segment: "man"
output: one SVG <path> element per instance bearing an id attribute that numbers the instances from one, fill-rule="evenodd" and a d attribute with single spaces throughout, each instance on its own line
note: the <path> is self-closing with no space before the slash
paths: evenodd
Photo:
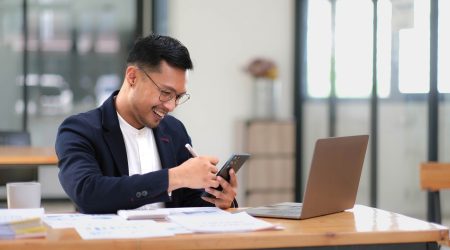
<path id="1" fill-rule="evenodd" d="M 136 41 L 128 56 L 124 79 L 120 91 L 116 91 L 99 107 L 93 110 L 69 117 L 59 127 L 56 142 L 56 152 L 59 159 L 59 180 L 65 191 L 82 213 L 114 213 L 120 209 L 132 209 L 148 204 L 170 207 L 205 206 L 215 206 L 225 209 L 235 205 L 237 182 L 235 173 L 231 170 L 229 183 L 220 177 L 216 177 L 218 159 L 214 157 L 202 156 L 192 158 L 185 146 L 191 140 L 183 124 L 179 120 L 167 114 L 179 105 L 188 100 L 190 96 L 186 93 L 187 71 L 193 68 L 188 49 L 178 41 L 166 36 L 151 35 Z M 217 198 L 200 197 L 204 189 Z M 223 186 L 223 191 L 219 192 L 212 187 Z"/>

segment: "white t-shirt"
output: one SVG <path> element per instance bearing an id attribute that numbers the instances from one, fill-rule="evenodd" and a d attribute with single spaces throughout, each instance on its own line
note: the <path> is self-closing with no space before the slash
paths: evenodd
<path id="1" fill-rule="evenodd" d="M 145 127 L 139 130 L 135 128 L 129 124 L 117 113 L 119 119 L 119 123 L 123 136 L 125 144 L 127 156 L 128 164 L 129 176 L 137 174 L 144 174 L 162 169 L 161 164 L 157 147 L 152 129 Z M 150 206 L 162 207 L 164 203 L 155 203 Z"/>

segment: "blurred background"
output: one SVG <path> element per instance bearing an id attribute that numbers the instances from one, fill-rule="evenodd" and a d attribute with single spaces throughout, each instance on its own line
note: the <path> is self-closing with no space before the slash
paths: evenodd
<path id="1" fill-rule="evenodd" d="M 59 124 L 69 115 L 95 108 L 122 83 L 127 53 L 135 38 L 153 32 L 172 36 L 180 40 L 190 51 L 194 64 L 187 87 L 192 99 L 177 108 L 173 115 L 182 120 L 190 133 L 195 148 L 201 154 L 218 156 L 223 164 L 232 152 L 246 151 L 255 156 L 239 174 L 240 188 L 238 200 L 245 206 L 290 200 L 301 201 L 315 142 L 318 138 L 370 133 L 370 140 L 356 203 L 377 207 L 419 218 L 427 218 L 427 193 L 419 188 L 419 164 L 426 161 L 450 161 L 450 71 L 445 68 L 450 62 L 450 0 L 227 0 L 136 0 L 132 1 L 110 0 L 0 0 L 0 87 L 0 130 L 30 131 L 33 146 L 53 146 Z M 43 190 L 43 200 L 67 201 L 67 197 L 60 187 L 55 166 L 39 166 L 39 177 Z M 443 192 L 443 215 L 450 217 L 450 200 Z"/>

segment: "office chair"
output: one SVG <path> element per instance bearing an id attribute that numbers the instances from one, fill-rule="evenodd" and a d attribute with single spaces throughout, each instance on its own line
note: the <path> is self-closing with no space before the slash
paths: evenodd
<path id="1" fill-rule="evenodd" d="M 10 167 L 4 167 L 0 168 L 0 185 L 3 186 L 10 182 L 38 181 L 38 171 L 37 167 L 22 167 L 12 166 Z M 0 131 L 0 145 L 7 146 L 27 146 L 31 145 L 31 140 L 29 132 L 15 131 Z"/>

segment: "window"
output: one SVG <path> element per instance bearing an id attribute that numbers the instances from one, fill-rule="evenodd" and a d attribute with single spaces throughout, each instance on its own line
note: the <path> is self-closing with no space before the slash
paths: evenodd
<path id="1" fill-rule="evenodd" d="M 367 97 L 370 95 L 372 86 L 372 63 L 373 59 L 372 55 L 373 27 L 372 1 L 363 0 L 340 0 L 336 2 L 336 41 L 335 45 L 336 51 L 336 96 L 342 98 Z"/>
<path id="2" fill-rule="evenodd" d="M 308 79 L 307 92 L 310 97 L 326 97 L 330 94 L 331 52 L 332 41 L 331 30 L 331 6 L 328 0 L 317 0 L 315 1 L 309 1 L 308 6 L 308 23 L 307 46 L 308 61 L 307 66 L 307 75 Z"/>
<path id="3" fill-rule="evenodd" d="M 399 57 L 398 61 L 399 75 L 399 89 L 400 93 L 428 93 L 429 89 L 430 69 L 429 70 L 430 58 L 429 54 L 430 48 L 430 35 L 429 31 L 430 23 L 430 1 L 416 0 L 394 5 L 396 10 L 394 22 L 398 23 L 398 44 L 399 49 L 398 53 Z M 404 4 L 409 2 L 411 4 Z"/>
<path id="4" fill-rule="evenodd" d="M 310 98 L 325 98 L 329 96 L 333 80 L 335 85 L 337 98 L 368 98 L 371 94 L 372 89 L 373 59 L 373 11 L 374 5 L 371 0 L 317 0 L 308 2 L 307 66 L 307 93 Z M 430 0 L 378 0 L 377 5 L 377 81 L 378 97 L 387 98 L 403 94 L 421 94 L 429 92 L 430 66 Z M 450 93 L 450 71 L 444 67 L 450 64 L 450 1 L 439 1 L 439 35 L 438 90 L 442 93 Z M 335 25 L 333 28 L 333 16 Z"/>
<path id="5" fill-rule="evenodd" d="M 443 1 L 439 1 L 438 34 L 438 71 L 438 89 L 440 93 L 450 93 L 450 71 L 448 67 L 450 64 L 450 1 L 445 0 Z"/>

